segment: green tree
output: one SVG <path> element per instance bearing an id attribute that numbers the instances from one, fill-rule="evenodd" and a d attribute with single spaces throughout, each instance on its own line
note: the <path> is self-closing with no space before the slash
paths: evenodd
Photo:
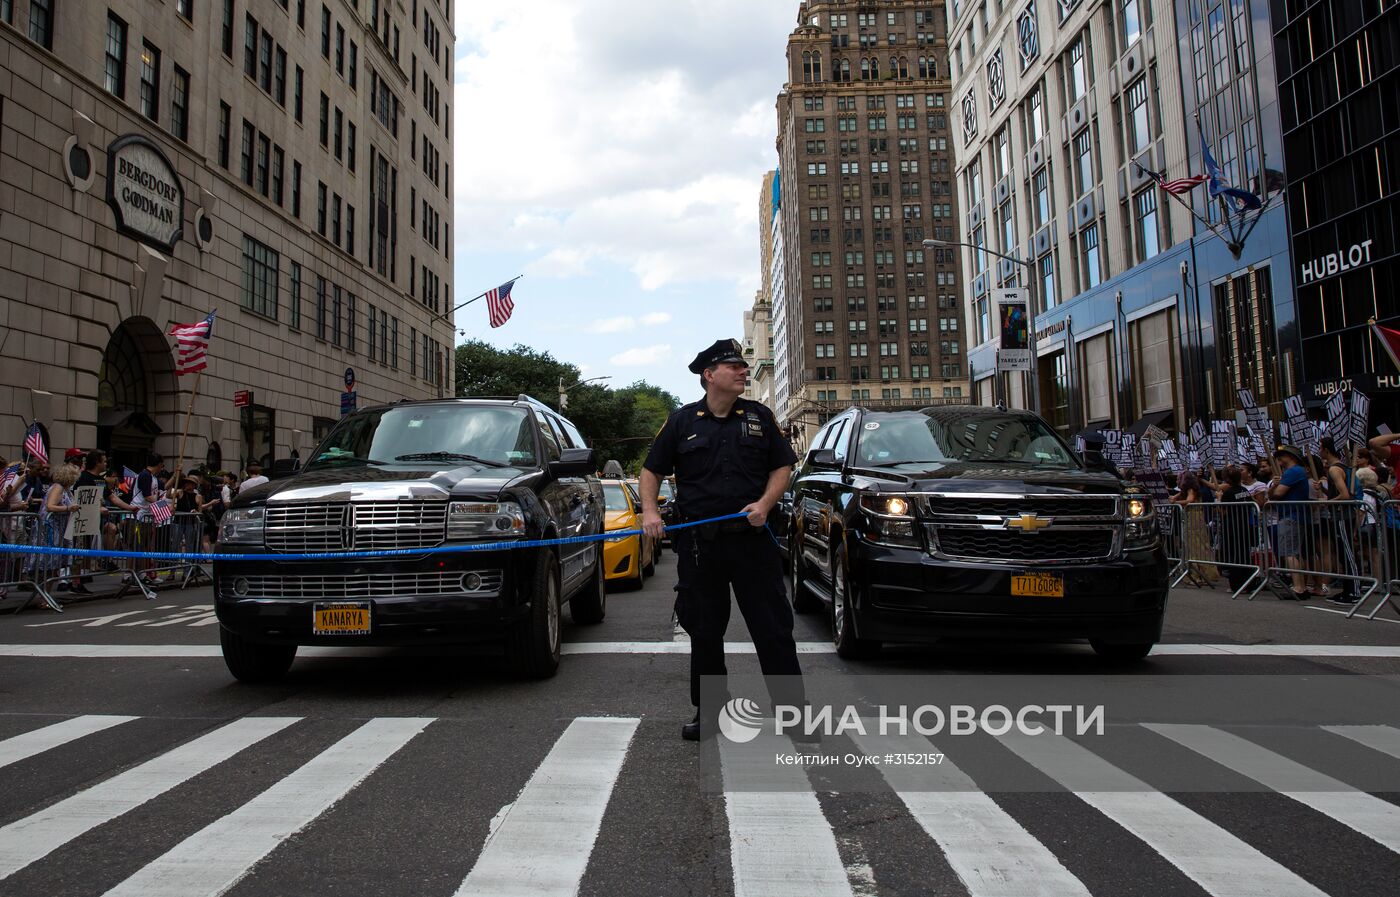
<path id="1" fill-rule="evenodd" d="M 523 393 L 553 405 L 557 396 L 560 377 L 566 383 L 577 382 L 580 370 L 574 365 L 557 360 L 549 352 L 540 352 L 519 343 L 508 350 L 498 349 L 481 340 L 471 340 L 456 348 L 455 362 L 457 396 L 484 396 L 513 397 Z"/>

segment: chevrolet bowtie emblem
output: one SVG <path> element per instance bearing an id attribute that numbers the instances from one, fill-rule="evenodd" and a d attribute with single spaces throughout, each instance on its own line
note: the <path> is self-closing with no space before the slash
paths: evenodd
<path id="1" fill-rule="evenodd" d="M 1004 525 L 1009 529 L 1018 529 L 1024 533 L 1033 533 L 1051 525 L 1052 519 L 1042 518 L 1034 514 L 1024 514 L 1017 517 L 1007 518 Z"/>

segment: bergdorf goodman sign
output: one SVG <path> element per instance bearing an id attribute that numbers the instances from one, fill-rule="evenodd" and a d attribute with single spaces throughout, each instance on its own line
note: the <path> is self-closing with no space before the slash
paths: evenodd
<path id="1" fill-rule="evenodd" d="M 182 235 L 184 200 L 183 188 L 173 166 L 159 147 L 142 135 L 126 135 L 119 138 L 109 145 L 107 152 L 107 201 L 114 211 L 117 230 L 147 244 L 171 253 Z"/>

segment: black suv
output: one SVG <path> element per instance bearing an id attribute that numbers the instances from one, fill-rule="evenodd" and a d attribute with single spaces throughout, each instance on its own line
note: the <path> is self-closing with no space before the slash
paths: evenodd
<path id="1" fill-rule="evenodd" d="M 1088 639 L 1101 656 L 1125 660 L 1142 658 L 1159 639 L 1168 591 L 1168 566 L 1149 495 L 1104 469 L 1095 469 L 1078 458 L 1048 424 L 1033 413 L 984 407 L 948 406 L 913 411 L 879 412 L 853 406 L 820 429 L 794 481 L 790 540 L 793 603 L 800 613 L 829 607 L 835 645 L 841 657 L 867 655 L 884 641 L 927 642 L 946 637 L 986 637 L 1037 640 Z"/>
<path id="2" fill-rule="evenodd" d="M 297 554 L 389 549 L 410 551 L 402 556 L 367 559 L 220 560 L 214 564 L 214 592 L 224 658 L 232 674 L 241 681 L 272 681 L 287 672 L 299 645 L 393 645 L 502 641 L 511 667 L 532 678 L 553 675 L 560 658 L 560 609 L 566 602 L 576 623 L 597 623 L 604 618 L 606 598 L 600 541 L 539 548 L 412 554 L 416 550 L 454 544 L 487 543 L 593 535 L 603 532 L 604 497 L 594 472 L 595 456 L 571 421 L 523 395 L 517 400 L 455 399 L 400 403 L 366 409 L 340 420 L 298 474 L 239 494 L 220 523 L 219 552 L 237 554 Z"/>

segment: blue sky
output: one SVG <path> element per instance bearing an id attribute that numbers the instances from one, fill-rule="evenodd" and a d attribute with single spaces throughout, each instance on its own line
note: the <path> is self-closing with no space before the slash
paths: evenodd
<path id="1" fill-rule="evenodd" d="M 742 336 L 742 316 L 759 284 L 759 194 L 763 172 L 776 166 L 774 100 L 784 81 L 786 37 L 795 23 L 797 2 L 714 0 L 524 0 L 506 5 L 458 2 L 454 98 L 454 304 L 518 275 L 515 316 L 504 327 L 491 331 L 481 300 L 456 313 L 459 330 L 503 348 L 522 343 L 583 367 L 586 376 L 611 375 L 610 387 L 645 379 L 691 401 L 699 388 L 685 367 L 697 351 L 719 338 Z"/>

